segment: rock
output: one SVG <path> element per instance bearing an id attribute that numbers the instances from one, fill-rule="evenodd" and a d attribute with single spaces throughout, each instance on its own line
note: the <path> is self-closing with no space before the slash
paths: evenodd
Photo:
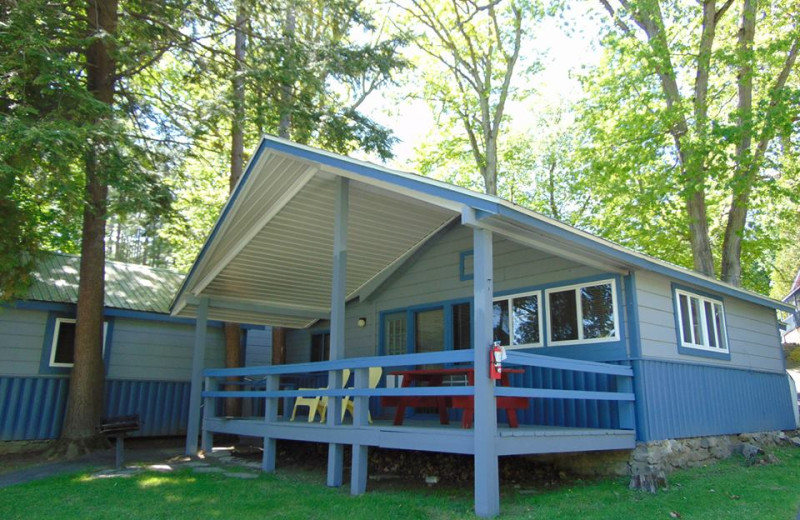
<path id="1" fill-rule="evenodd" d="M 191 462 L 187 462 L 183 463 L 184 466 L 189 467 L 197 468 L 202 467 L 208 467 L 209 465 L 208 463 L 197 461 L 189 461 Z"/>
<path id="2" fill-rule="evenodd" d="M 192 470 L 197 473 L 221 473 L 225 471 L 222 468 L 211 466 L 207 467 L 196 467 Z"/>
<path id="3" fill-rule="evenodd" d="M 243 479 L 254 479 L 258 478 L 258 474 L 249 472 L 223 472 L 223 475 L 230 478 Z"/>
<path id="4" fill-rule="evenodd" d="M 742 454 L 747 464 L 751 465 L 755 463 L 759 460 L 760 456 L 764 454 L 764 452 L 762 449 L 755 445 L 747 443 L 743 443 L 737 448 L 737 452 Z"/>
<path id="5" fill-rule="evenodd" d="M 667 489 L 668 485 L 665 473 L 662 471 L 655 471 L 645 474 L 633 475 L 629 484 L 629 488 L 633 490 L 640 490 L 656 494 L 659 489 Z"/>

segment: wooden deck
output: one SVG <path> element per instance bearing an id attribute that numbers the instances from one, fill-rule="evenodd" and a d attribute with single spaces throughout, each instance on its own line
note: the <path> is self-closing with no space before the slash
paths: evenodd
<path id="1" fill-rule="evenodd" d="M 373 424 L 356 428 L 350 423 L 333 426 L 317 422 L 308 423 L 304 417 L 292 422 L 280 417 L 276 421 L 268 423 L 262 418 L 231 419 L 222 417 L 216 417 L 205 420 L 203 429 L 213 433 L 222 433 L 258 437 L 326 443 L 353 444 L 384 448 L 467 454 L 475 454 L 474 429 L 463 429 L 458 421 L 442 426 L 436 421 L 407 419 L 403 426 L 394 426 L 391 420 L 376 419 Z M 498 455 L 515 455 L 628 449 L 635 448 L 635 432 L 631 430 L 621 430 L 525 425 L 515 428 L 499 425 L 495 442 Z"/>

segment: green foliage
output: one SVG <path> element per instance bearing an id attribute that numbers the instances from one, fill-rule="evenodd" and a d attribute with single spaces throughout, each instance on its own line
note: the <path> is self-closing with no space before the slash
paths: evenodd
<path id="1" fill-rule="evenodd" d="M 704 64 L 701 43 L 702 4 L 691 2 L 626 2 L 607 23 L 603 43 L 605 60 L 582 79 L 587 96 L 579 109 L 579 121 L 588 143 L 581 151 L 594 201 L 590 227 L 599 234 L 686 267 L 693 267 L 687 208 L 692 196 L 701 192 L 715 260 L 737 254 L 722 248 L 726 231 L 742 238 L 743 286 L 767 293 L 776 251 L 785 243 L 779 218 L 798 211 L 797 194 L 787 187 L 797 184 L 798 130 L 800 79 L 796 63 L 788 58 L 800 39 L 793 2 L 775 2 L 759 6 L 755 37 L 752 49 L 743 48 L 739 40 L 741 16 L 738 3 L 719 12 L 714 43 Z M 736 102 L 747 88 L 741 84 L 742 66 L 751 66 L 753 111 Z M 666 42 L 646 35 L 638 24 L 648 17 L 662 24 Z M 728 222 L 732 198 L 748 212 L 742 229 Z M 704 106 L 695 95 L 701 73 L 708 73 L 708 95 Z M 669 76 L 673 70 L 678 90 L 671 96 L 661 72 Z M 777 79 L 788 66 L 788 80 L 783 88 L 775 90 Z M 763 144 L 763 153 L 755 148 Z"/>

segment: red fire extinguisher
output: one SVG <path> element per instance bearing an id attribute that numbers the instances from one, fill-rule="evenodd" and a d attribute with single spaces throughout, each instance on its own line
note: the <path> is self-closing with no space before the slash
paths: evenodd
<path id="1" fill-rule="evenodd" d="M 490 379 L 496 380 L 500 380 L 502 375 L 502 362 L 507 356 L 504 348 L 500 346 L 500 341 L 495 341 L 490 349 L 490 371 L 489 369 Z"/>

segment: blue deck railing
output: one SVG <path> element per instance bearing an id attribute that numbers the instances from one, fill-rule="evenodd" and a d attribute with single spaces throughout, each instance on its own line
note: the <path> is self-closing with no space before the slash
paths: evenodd
<path id="1" fill-rule="evenodd" d="M 634 419 L 633 371 L 629 366 L 561 358 L 510 351 L 504 366 L 525 367 L 525 373 L 511 375 L 511 386 L 494 388 L 495 396 L 528 398 L 531 404 L 527 410 L 522 411 L 521 422 L 531 424 L 624 429 L 635 430 Z M 206 410 L 218 413 L 220 409 L 213 401 L 229 398 L 255 399 L 253 407 L 259 416 L 266 412 L 264 403 L 271 400 L 277 410 L 277 400 L 284 399 L 284 407 L 288 406 L 288 398 L 321 396 L 366 398 L 389 396 L 474 396 L 474 386 L 367 388 L 365 384 L 342 388 L 325 388 L 330 373 L 345 369 L 366 374 L 368 367 L 381 367 L 386 375 L 390 368 L 434 365 L 471 364 L 474 354 L 471 350 L 454 351 L 374 357 L 352 358 L 330 361 L 273 366 L 205 370 L 206 388 L 203 394 Z M 244 389 L 231 390 L 231 383 L 225 378 L 238 377 L 251 379 L 232 384 Z M 371 412 L 375 413 L 377 400 L 372 400 Z M 287 376 L 294 379 L 293 384 L 286 384 Z M 314 388 L 298 391 L 300 385 Z"/>

